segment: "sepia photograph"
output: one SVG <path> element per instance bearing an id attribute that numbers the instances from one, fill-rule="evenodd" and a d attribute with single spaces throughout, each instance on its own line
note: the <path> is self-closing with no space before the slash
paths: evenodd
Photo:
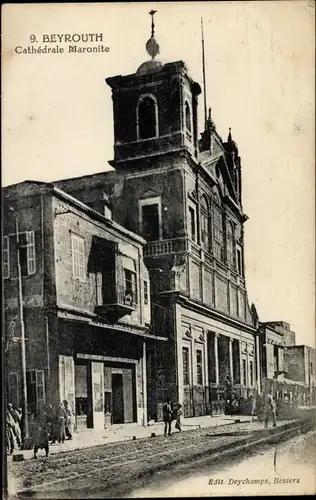
<path id="1" fill-rule="evenodd" d="M 33 499 L 204 497 L 316 494 L 315 186 L 315 2 L 306 0 L 235 1 L 44 3 L 6 3 L 2 5 L 2 116 L 2 496 L 6 499 Z"/>

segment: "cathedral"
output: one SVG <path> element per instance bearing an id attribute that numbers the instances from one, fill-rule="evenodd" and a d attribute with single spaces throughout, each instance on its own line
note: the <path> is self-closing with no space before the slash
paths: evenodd
<path id="1" fill-rule="evenodd" d="M 146 343 L 147 397 L 147 419 L 161 419 L 163 402 L 167 398 L 182 404 L 185 416 L 197 416 L 221 412 L 224 398 L 236 396 L 246 399 L 261 387 L 258 350 L 257 315 L 254 307 L 249 308 L 244 263 L 244 223 L 248 220 L 242 208 L 242 168 L 240 155 L 230 129 L 227 139 L 223 140 L 217 132 L 210 110 L 202 133 L 198 130 L 198 100 L 201 95 L 201 86 L 192 79 L 183 60 L 162 64 L 159 60 L 160 49 L 156 37 L 152 12 L 152 30 L 146 48 L 150 58 L 138 67 L 133 74 L 108 77 L 105 81 L 112 91 L 114 132 L 114 158 L 109 162 L 114 170 L 55 182 L 55 186 L 121 225 L 127 230 L 145 238 L 144 260 L 150 276 L 151 310 L 150 335 Z"/>

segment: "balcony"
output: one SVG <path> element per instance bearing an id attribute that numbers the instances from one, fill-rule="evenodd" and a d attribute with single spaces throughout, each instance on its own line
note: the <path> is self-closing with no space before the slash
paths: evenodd
<path id="1" fill-rule="evenodd" d="M 137 306 L 136 294 L 128 290 L 122 291 L 116 291 L 112 296 L 104 297 L 103 303 L 99 304 L 95 307 L 95 312 L 100 315 L 105 316 L 112 321 L 116 321 L 123 316 L 131 313 L 136 310 Z"/>
<path id="2" fill-rule="evenodd" d="M 187 242 L 187 238 L 175 238 L 177 239 L 172 239 L 155 241 L 149 242 L 145 245 L 144 252 L 144 256 L 147 257 L 158 256 L 170 254 L 174 254 L 181 253 L 187 251 L 188 246 Z"/>

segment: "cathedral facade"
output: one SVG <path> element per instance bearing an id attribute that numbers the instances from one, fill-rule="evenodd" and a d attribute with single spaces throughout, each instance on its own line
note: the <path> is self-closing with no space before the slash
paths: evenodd
<path id="1" fill-rule="evenodd" d="M 115 171 L 59 181 L 55 185 L 103 214 L 111 207 L 113 219 L 128 230 L 142 236 L 147 242 L 144 248 L 144 259 L 150 275 L 151 293 L 151 339 L 147 344 L 147 388 L 148 418 L 162 419 L 162 403 L 167 397 L 183 405 L 185 416 L 196 416 L 221 412 L 223 400 L 234 395 L 245 398 L 260 388 L 259 349 L 255 311 L 249 308 L 244 265 L 244 225 L 247 219 L 242 206 L 242 168 L 238 149 L 230 130 L 226 141 L 218 135 L 210 112 L 201 135 L 198 130 L 198 98 L 201 93 L 200 85 L 192 79 L 183 61 L 162 64 L 156 59 L 159 49 L 153 33 L 146 46 L 151 59 L 142 64 L 133 75 L 107 77 L 106 82 L 112 92 L 114 128 L 114 158 L 109 162 Z"/>

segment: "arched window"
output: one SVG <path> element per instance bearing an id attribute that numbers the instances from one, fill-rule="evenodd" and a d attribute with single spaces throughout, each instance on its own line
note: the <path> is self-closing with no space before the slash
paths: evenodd
<path id="1" fill-rule="evenodd" d="M 215 192 L 213 200 L 213 209 L 214 231 L 214 253 L 216 258 L 220 261 L 224 261 L 224 249 L 223 226 L 223 213 L 221 208 L 219 195 Z"/>
<path id="2" fill-rule="evenodd" d="M 188 103 L 189 102 L 185 102 L 185 122 L 187 131 L 191 134 L 192 130 L 191 113 L 190 107 Z"/>
<path id="3" fill-rule="evenodd" d="M 209 251 L 210 244 L 209 217 L 209 207 L 205 196 L 202 196 L 202 197 L 200 205 L 201 213 L 200 217 L 201 225 L 201 244 L 205 250 Z"/>
<path id="4" fill-rule="evenodd" d="M 138 139 L 146 139 L 153 138 L 158 136 L 158 105 L 156 99 L 152 95 L 147 95 L 141 97 L 138 103 L 137 108 L 137 135 Z"/>
<path id="5" fill-rule="evenodd" d="M 232 223 L 233 222 L 228 221 L 227 226 L 227 262 L 230 268 L 235 268 L 235 257 L 234 244 L 235 246 L 234 237 L 234 227 Z"/>

